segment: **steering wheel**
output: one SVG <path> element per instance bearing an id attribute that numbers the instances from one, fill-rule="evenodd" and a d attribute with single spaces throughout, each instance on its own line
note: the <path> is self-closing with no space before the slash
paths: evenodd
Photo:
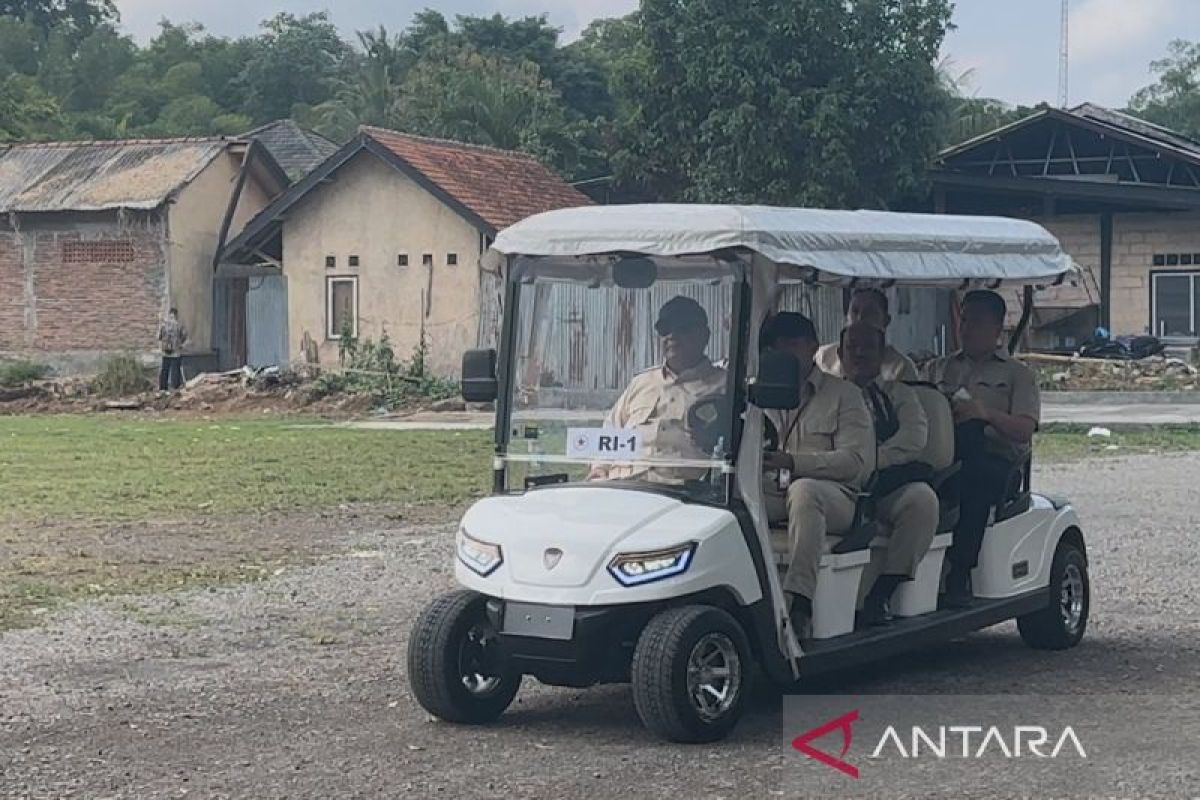
<path id="1" fill-rule="evenodd" d="M 730 405 L 726 396 L 721 394 L 706 396 L 692 403 L 687 412 L 687 423 L 693 442 L 706 454 L 711 454 L 724 439 L 723 446 L 728 449 L 731 425 Z"/>

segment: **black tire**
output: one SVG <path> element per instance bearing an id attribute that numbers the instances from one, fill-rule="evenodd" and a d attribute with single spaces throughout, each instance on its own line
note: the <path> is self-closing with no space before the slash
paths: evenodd
<path id="1" fill-rule="evenodd" d="M 1086 630 L 1090 609 L 1090 583 L 1085 555 L 1078 545 L 1062 540 L 1055 551 L 1048 590 L 1049 600 L 1046 608 L 1018 618 L 1018 630 L 1026 644 L 1036 649 L 1059 650 L 1071 648 L 1078 644 Z"/>
<path id="2" fill-rule="evenodd" d="M 484 596 L 472 591 L 459 590 L 438 597 L 418 616 L 410 635 L 407 657 L 410 686 L 418 702 L 426 711 L 447 722 L 476 724 L 494 721 L 506 710 L 518 692 L 522 676 L 511 669 L 499 648 L 495 630 L 487 620 Z"/>
<path id="3" fill-rule="evenodd" d="M 673 742 L 696 743 L 717 741 L 727 736 L 740 718 L 748 694 L 751 670 L 750 649 L 743 629 L 732 616 L 719 608 L 695 605 L 665 610 L 651 619 L 639 637 L 633 656 L 631 673 L 635 707 L 645 726 L 656 735 Z M 715 701 L 701 690 L 703 701 L 693 697 L 695 683 L 707 677 L 710 687 L 715 682 L 727 696 Z M 693 660 L 710 655 L 708 673 Z M 706 712 L 705 701 L 713 704 Z M 719 673 L 721 669 L 728 673 L 722 678 Z"/>

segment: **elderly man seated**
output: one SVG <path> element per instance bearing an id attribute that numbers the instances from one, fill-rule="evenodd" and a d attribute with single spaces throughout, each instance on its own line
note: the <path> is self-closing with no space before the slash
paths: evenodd
<path id="1" fill-rule="evenodd" d="M 873 415 L 877 445 L 874 495 L 877 499 L 876 518 L 889 538 L 884 567 L 865 598 L 861 618 L 864 625 L 883 625 L 888 619 L 887 602 L 901 582 L 912 580 L 935 535 L 939 514 L 937 495 L 926 481 L 932 475 L 932 468 L 918 461 L 927 443 L 928 422 L 922 406 L 913 389 L 901 382 L 882 378 L 881 369 L 887 350 L 884 331 L 867 323 L 854 323 L 843 330 L 839 347 L 839 360 L 845 377 L 859 387 Z"/>

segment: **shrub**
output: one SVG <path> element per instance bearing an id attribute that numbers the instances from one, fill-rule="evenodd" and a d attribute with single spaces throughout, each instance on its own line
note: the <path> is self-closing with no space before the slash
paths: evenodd
<path id="1" fill-rule="evenodd" d="M 106 397 L 121 397 L 141 393 L 154 387 L 148 371 L 133 355 L 122 354 L 111 357 L 102 362 L 100 370 L 91 387 L 98 395 Z"/>
<path id="2" fill-rule="evenodd" d="M 24 360 L 5 363 L 0 363 L 0 387 L 16 387 L 39 380 L 49 372 L 49 366 Z"/>
<path id="3" fill-rule="evenodd" d="M 391 408 L 417 400 L 438 400 L 456 396 L 459 392 L 458 382 L 435 375 L 428 370 L 428 341 L 424 334 L 407 362 L 398 361 L 386 331 L 378 341 L 352 338 L 349 330 L 344 330 L 339 341 L 339 358 L 344 372 L 325 372 L 317 379 L 314 389 L 314 399 L 340 393 L 368 395 L 378 404 Z"/>

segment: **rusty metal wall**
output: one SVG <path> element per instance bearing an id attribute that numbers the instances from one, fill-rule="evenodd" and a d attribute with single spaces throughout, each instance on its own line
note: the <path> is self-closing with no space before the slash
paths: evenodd
<path id="1" fill-rule="evenodd" d="M 837 340 L 844 322 L 843 291 L 839 288 L 790 283 L 784 285 L 777 307 L 781 311 L 793 311 L 801 313 L 810 318 L 814 324 L 821 343 Z"/>
<path id="2" fill-rule="evenodd" d="M 727 358 L 734 292 L 730 283 L 704 284 L 661 282 L 648 290 L 592 289 L 582 285 L 549 282 L 527 290 L 522 299 L 519 327 L 522 333 L 516 364 L 522 386 L 559 387 L 570 390 L 602 391 L 623 389 L 636 373 L 660 363 L 659 339 L 653 328 L 659 308 L 674 296 L 683 295 L 698 301 L 708 313 L 713 334 L 708 353 L 715 362 Z"/>
<path id="3" fill-rule="evenodd" d="M 522 386 L 557 386 L 578 390 L 621 390 L 637 372 L 661 362 L 658 340 L 653 328 L 658 308 L 677 293 L 694 298 L 708 311 L 714 332 L 709 354 L 715 362 L 727 357 L 733 292 L 728 285 L 658 284 L 648 290 L 619 290 L 619 301 L 614 303 L 608 291 L 574 284 L 543 284 L 538 290 L 528 289 L 522 300 L 520 328 L 528 332 L 536 317 L 540 329 L 522 337 L 523 348 L 516 359 Z M 889 339 L 900 351 L 927 356 L 936 353 L 939 336 L 948 322 L 944 292 L 937 290 L 889 290 L 893 319 Z M 839 288 L 790 284 L 784 286 L 777 308 L 803 313 L 812 319 L 822 342 L 836 341 L 844 324 L 843 293 Z M 498 276 L 483 272 L 481 284 L 480 346 L 495 347 L 500 329 L 502 289 Z"/>

